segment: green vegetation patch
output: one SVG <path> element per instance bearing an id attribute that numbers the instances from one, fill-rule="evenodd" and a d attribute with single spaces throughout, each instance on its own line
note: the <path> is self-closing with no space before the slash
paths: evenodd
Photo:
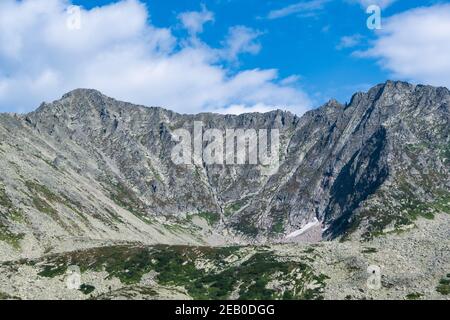
<path id="1" fill-rule="evenodd" d="M 450 294 L 450 274 L 447 274 L 447 276 L 440 279 L 439 284 L 436 288 L 436 291 L 442 294 L 442 295 L 446 295 Z"/>
<path id="2" fill-rule="evenodd" d="M 208 225 L 213 226 L 217 224 L 220 220 L 220 214 L 216 212 L 208 212 L 204 211 L 206 212 L 200 212 L 195 214 L 191 214 L 187 216 L 187 220 L 191 222 L 193 217 L 196 216 L 197 216 L 205 220 L 208 224 Z"/>
<path id="3" fill-rule="evenodd" d="M 411 294 L 406 295 L 406 299 L 409 300 L 416 300 L 420 299 L 423 295 L 423 294 L 415 292 L 413 293 L 409 293 Z"/>
<path id="4" fill-rule="evenodd" d="M 239 232 L 245 235 L 253 238 L 257 236 L 259 232 L 259 230 L 254 224 L 250 216 L 246 215 L 239 217 L 238 221 L 232 223 L 232 227 Z"/>
<path id="5" fill-rule="evenodd" d="M 40 276 L 53 278 L 65 274 L 69 265 L 75 265 L 79 267 L 82 273 L 88 270 L 95 271 L 107 271 L 111 277 L 115 276 L 121 280 L 121 282 L 128 284 L 139 282 L 143 274 L 151 270 L 150 253 L 148 250 L 136 247 L 116 246 L 118 247 L 111 247 L 97 248 L 72 252 L 59 255 L 53 255 L 47 258 L 45 262 L 41 265 L 41 269 Z"/>
<path id="6" fill-rule="evenodd" d="M 438 193 L 439 194 L 437 199 L 436 200 L 433 204 L 434 208 L 439 211 L 449 214 L 450 214 L 450 192 L 442 190 L 439 190 Z"/>
<path id="7" fill-rule="evenodd" d="M 159 285 L 174 287 L 182 287 L 193 299 L 228 299 L 232 298 L 247 299 L 321 299 L 327 277 L 323 275 L 316 275 L 307 263 L 283 259 L 277 256 L 271 251 L 264 248 L 251 248 L 250 257 L 247 248 L 235 247 L 198 247 L 157 245 L 150 247 L 139 247 L 121 246 L 98 248 L 50 256 L 39 264 L 41 269 L 40 276 L 51 277 L 63 275 L 69 265 L 76 265 L 80 267 L 81 272 L 91 271 L 105 271 L 109 274 L 108 278 L 116 277 L 126 285 L 139 285 L 143 275 L 151 271 L 156 272 L 156 279 Z"/>
<path id="8" fill-rule="evenodd" d="M 400 185 L 398 199 L 400 205 L 394 208 L 389 200 L 382 200 L 383 205 L 379 207 L 367 209 L 357 216 L 353 217 L 352 223 L 346 233 L 348 235 L 355 231 L 358 225 L 360 225 L 362 220 L 365 219 L 370 221 L 368 229 L 363 235 L 364 240 L 369 240 L 374 237 L 381 236 L 387 233 L 386 228 L 391 225 L 393 229 L 388 233 L 402 233 L 408 225 L 414 225 L 414 221 L 420 217 L 427 219 L 433 219 L 436 213 L 445 213 L 450 214 L 450 192 L 440 189 L 433 189 L 429 196 L 433 199 L 426 201 L 418 200 L 414 191 L 410 185 L 403 181 Z M 379 198 L 384 199 L 381 193 Z"/>
<path id="9" fill-rule="evenodd" d="M 83 294 L 87 295 L 91 293 L 95 290 L 95 287 L 91 285 L 87 284 L 82 284 L 79 289 Z"/>
<path id="10" fill-rule="evenodd" d="M 241 209 L 247 203 L 247 199 L 245 198 L 240 200 L 239 200 L 225 206 L 224 211 L 225 216 L 230 216 Z"/>
<path id="11" fill-rule="evenodd" d="M 24 237 L 25 235 L 21 233 L 22 234 L 17 234 L 10 231 L 9 228 L 4 225 L 0 222 L 0 241 L 6 242 L 7 243 L 17 250 L 20 249 L 20 242 Z"/>
<path id="12" fill-rule="evenodd" d="M 24 238 L 24 234 L 18 234 L 11 231 L 8 225 L 8 221 L 22 222 L 24 219 L 21 209 L 15 207 L 11 199 L 8 195 L 4 186 L 0 184 L 0 240 L 7 243 L 17 250 L 20 248 L 20 240 Z"/>
<path id="13" fill-rule="evenodd" d="M 282 219 L 278 219 L 273 223 L 275 224 L 272 224 L 270 232 L 272 235 L 276 234 L 280 234 L 284 233 L 285 229 L 284 224 L 284 220 Z"/>
<path id="14" fill-rule="evenodd" d="M 0 291 L 0 300 L 20 300 L 20 298 Z"/>
<path id="15" fill-rule="evenodd" d="M 202 277 L 187 285 L 187 289 L 191 296 L 198 299 L 228 299 L 233 291 L 237 290 L 239 299 L 247 299 L 251 300 L 260 299 L 303 299 L 307 298 L 312 299 L 320 297 L 320 290 L 307 289 L 305 286 L 305 280 L 312 280 L 311 277 L 314 277 L 306 264 L 294 262 L 279 261 L 271 252 L 257 252 L 249 259 L 240 265 L 229 268 L 221 272 Z M 321 278 L 316 277 L 317 283 L 321 282 Z M 300 274 L 303 276 L 302 280 L 297 279 Z M 288 288 L 284 285 L 290 283 Z M 272 287 L 268 284 L 273 282 Z"/>
<path id="16" fill-rule="evenodd" d="M 111 300 L 111 298 L 122 297 L 126 299 L 132 300 L 143 296 L 148 297 L 154 297 L 159 296 L 157 292 L 147 286 L 140 286 L 136 285 L 134 286 L 130 286 L 124 287 L 95 296 L 91 296 L 90 299 L 97 300 Z"/>
<path id="17" fill-rule="evenodd" d="M 270 216 L 272 220 L 272 223 L 269 232 L 271 236 L 276 236 L 285 232 L 285 224 L 288 218 L 287 214 L 285 210 L 273 210 L 275 211 L 271 211 Z"/>
<path id="18" fill-rule="evenodd" d="M 0 185 L 0 206 L 4 208 L 9 208 L 13 207 L 13 204 L 11 200 L 6 192 L 6 190 L 4 186 L 2 185 Z"/>
<path id="19" fill-rule="evenodd" d="M 0 216 L 2 216 L 7 219 L 11 219 L 14 221 L 18 222 L 22 222 L 24 219 L 21 209 L 15 207 L 11 199 L 8 195 L 6 191 L 6 188 L 2 185 L 0 185 Z"/>

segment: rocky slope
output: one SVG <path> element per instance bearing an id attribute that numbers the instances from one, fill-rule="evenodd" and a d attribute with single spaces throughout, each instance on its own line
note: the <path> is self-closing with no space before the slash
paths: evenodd
<path id="1" fill-rule="evenodd" d="M 143 244 L 180 244 L 207 245 L 314 241 L 322 239 L 370 239 L 381 234 L 402 231 L 413 227 L 418 216 L 430 218 L 450 211 L 450 134 L 449 117 L 450 93 L 447 89 L 389 81 L 373 88 L 366 93 L 357 93 L 346 106 L 333 101 L 300 117 L 287 112 L 275 111 L 264 114 L 246 114 L 237 116 L 212 114 L 182 115 L 161 108 L 137 106 L 109 98 L 94 90 L 78 89 L 67 94 L 57 101 L 43 104 L 34 112 L 24 115 L 0 114 L 0 234 L 1 260 L 7 260 L 20 256 L 37 257 L 43 254 L 97 246 L 103 243 L 136 241 Z M 174 165 L 170 156 L 173 146 L 173 130 L 180 128 L 192 129 L 194 121 L 203 121 L 205 129 L 279 129 L 281 134 L 280 167 L 268 176 L 263 165 Z M 306 226 L 313 226 L 305 232 L 298 231 Z"/>
<path id="2" fill-rule="evenodd" d="M 245 299 L 448 299 L 450 291 L 450 215 L 437 215 L 434 220 L 418 218 L 416 229 L 398 234 L 387 234 L 362 243 L 354 241 L 326 241 L 316 244 L 281 244 L 269 246 L 248 246 L 210 247 L 157 245 L 147 246 L 137 243 L 105 246 L 42 256 L 36 259 L 25 259 L 0 263 L 0 299 Z M 68 287 L 67 283 L 71 276 L 70 270 L 74 266 L 80 269 L 79 289 Z M 373 277 L 372 270 L 379 270 L 373 286 L 368 278 Z"/>

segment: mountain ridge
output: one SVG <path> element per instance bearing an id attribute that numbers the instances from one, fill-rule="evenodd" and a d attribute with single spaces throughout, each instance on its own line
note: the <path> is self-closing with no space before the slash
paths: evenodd
<path id="1" fill-rule="evenodd" d="M 351 105 L 354 99 L 359 96 L 365 94 L 370 94 L 370 92 L 377 92 L 381 89 L 394 85 L 392 86 L 402 85 L 413 89 L 418 88 L 431 88 L 439 90 L 443 90 L 449 92 L 449 89 L 444 86 L 436 86 L 421 84 L 413 84 L 403 81 L 388 80 L 382 83 L 379 83 L 371 87 L 367 92 L 359 91 L 354 93 L 348 102 L 343 103 L 333 98 L 332 98 L 321 106 L 314 108 L 305 112 L 306 113 L 316 110 L 328 104 L 338 104 L 344 106 Z M 162 109 L 166 111 L 175 113 L 179 115 L 216 114 L 234 116 L 238 116 L 244 114 L 264 114 L 276 112 L 281 112 L 295 114 L 288 110 L 283 110 L 282 108 L 278 108 L 265 112 L 247 112 L 236 115 L 237 114 L 227 114 L 211 112 L 206 111 L 193 114 L 189 113 L 181 113 L 173 111 L 169 108 L 161 106 L 149 106 L 127 102 L 127 103 L 136 107 L 141 107 L 158 109 Z M 105 98 L 112 99 L 119 102 L 120 100 L 115 99 L 104 94 L 100 90 L 89 88 L 76 88 L 62 95 L 60 99 L 55 100 L 51 102 L 42 102 L 40 106 L 46 105 L 50 105 L 54 102 L 73 96 L 81 95 L 85 96 L 88 94 L 93 94 L 105 97 Z M 16 113 L 20 115 L 24 115 L 36 112 L 39 107 L 37 109 L 27 113 Z M 301 115 L 296 115 L 300 117 Z"/>
<path id="2" fill-rule="evenodd" d="M 372 88 L 366 93 L 355 93 L 349 103 L 343 104 L 333 100 L 300 116 L 282 110 L 236 115 L 205 113 L 190 115 L 181 114 L 162 108 L 135 105 L 110 98 L 93 89 L 76 89 L 28 114 L 0 115 L 1 153 L 7 156 L 2 163 L 5 172 L 0 182 L 4 186 L 1 224 L 6 234 L 22 234 L 30 239 L 9 240 L 9 243 L 29 243 L 42 248 L 40 237 L 49 238 L 48 243 L 54 245 L 52 237 L 73 238 L 79 235 L 94 239 L 88 230 L 96 230 L 98 239 L 145 241 L 151 243 L 238 243 L 297 242 L 350 237 L 367 238 L 413 225 L 415 217 L 448 212 L 447 200 L 450 182 L 448 169 L 449 119 L 450 92 L 445 88 L 388 81 Z M 208 165 L 175 166 L 170 160 L 170 151 L 174 145 L 172 131 L 178 128 L 192 129 L 193 120 L 204 122 L 204 128 L 280 129 L 281 159 L 279 170 L 266 177 L 261 166 L 230 166 Z M 287 241 L 286 236 L 315 220 L 321 223 L 307 232 Z M 27 223 L 16 223 L 6 212 L 6 204 L 10 210 L 21 210 Z M 72 224 L 82 229 L 77 233 L 66 226 Z M 430 172 L 431 178 L 416 173 Z"/>

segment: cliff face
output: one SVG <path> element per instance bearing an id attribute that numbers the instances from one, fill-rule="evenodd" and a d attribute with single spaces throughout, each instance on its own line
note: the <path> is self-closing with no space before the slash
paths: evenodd
<path id="1" fill-rule="evenodd" d="M 450 93 L 447 89 L 413 85 L 401 82 L 388 82 L 363 93 L 356 93 L 347 106 L 333 101 L 300 117 L 279 110 L 263 114 L 245 114 L 237 116 L 211 114 L 183 115 L 160 108 L 148 108 L 114 100 L 94 90 L 74 90 L 51 104 L 43 104 L 36 111 L 26 115 L 0 115 L 0 239 L 10 247 L 30 248 L 36 246 L 41 250 L 56 242 L 72 246 L 84 241 L 134 240 L 149 243 L 203 243 L 214 244 L 234 242 L 302 241 L 313 231 L 320 237 L 330 239 L 344 237 L 369 238 L 385 232 L 408 228 L 419 214 L 430 218 L 437 213 L 450 211 L 450 135 L 449 117 Z M 268 175 L 266 165 L 211 165 L 201 164 L 175 165 L 171 159 L 174 130 L 181 128 L 192 130 L 194 121 L 202 121 L 204 129 L 278 129 L 280 133 L 280 166 Z M 308 225 L 316 225 L 305 233 L 297 231 Z"/>

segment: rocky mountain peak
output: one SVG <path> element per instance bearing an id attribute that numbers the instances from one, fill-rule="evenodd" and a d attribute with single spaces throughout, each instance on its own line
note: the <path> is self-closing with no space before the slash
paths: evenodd
<path id="1" fill-rule="evenodd" d="M 334 99 L 300 117 L 289 112 L 277 110 L 262 114 L 225 115 L 209 113 L 184 115 L 161 108 L 149 108 L 115 100 L 95 90 L 79 89 L 69 92 L 59 100 L 43 105 L 34 112 L 17 118 L 0 117 L 2 183 L 9 200 L 2 203 L 20 210 L 35 223 L 26 226 L 4 216 L 0 222 L 13 234 L 25 229 L 39 237 L 44 230 L 59 230 L 58 236 L 70 236 L 74 231 L 68 225 L 77 225 L 79 234 L 87 237 L 93 229 L 97 237 L 155 238 L 164 233 L 168 242 L 187 237 L 192 240 L 192 233 L 207 243 L 229 241 L 261 243 L 272 242 L 299 242 L 311 239 L 357 237 L 372 237 L 387 230 L 412 224 L 419 214 L 412 204 L 419 205 L 424 215 L 433 215 L 448 209 L 450 182 L 449 174 L 450 134 L 449 117 L 450 95 L 447 89 L 389 81 L 362 93 L 355 94 L 349 104 L 343 105 Z M 178 128 L 192 129 L 193 121 L 202 121 L 205 129 L 280 129 L 280 155 L 279 167 L 267 175 L 267 166 L 258 165 L 199 164 L 175 165 L 171 160 L 171 152 L 176 143 L 172 139 L 172 132 Z M 199 220 L 202 232 L 191 222 Z M 314 226 L 303 235 L 304 226 Z"/>
<path id="2" fill-rule="evenodd" d="M 68 92 L 62 96 L 62 99 L 66 99 L 70 98 L 74 99 L 82 97 L 89 97 L 93 96 L 100 97 L 104 95 L 99 91 L 94 89 L 84 88 L 78 88 Z"/>

